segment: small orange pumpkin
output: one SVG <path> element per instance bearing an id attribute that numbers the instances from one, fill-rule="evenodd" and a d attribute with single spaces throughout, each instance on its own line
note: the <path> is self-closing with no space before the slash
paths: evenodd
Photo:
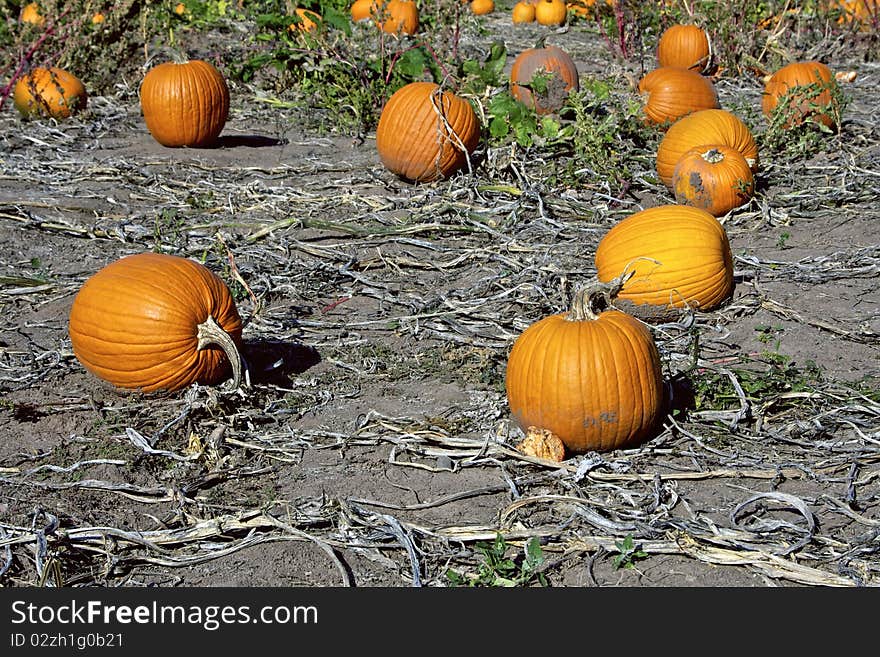
<path id="1" fill-rule="evenodd" d="M 535 7 L 524 0 L 521 0 L 515 4 L 512 10 L 512 22 L 515 24 L 521 24 L 535 22 Z"/>
<path id="2" fill-rule="evenodd" d="M 413 0 L 390 0 L 385 4 L 379 7 L 376 14 L 379 19 L 378 25 L 384 32 L 396 35 L 404 34 L 409 35 L 415 34 L 418 30 L 419 24 L 419 14 L 418 7 Z"/>
<path id="3" fill-rule="evenodd" d="M 734 286 L 732 255 L 725 229 L 716 218 L 704 210 L 684 205 L 662 205 L 637 212 L 616 223 L 599 242 L 594 256 L 599 280 L 608 282 L 634 271 L 618 293 L 615 305 L 647 320 L 667 317 L 677 309 L 687 306 L 706 311 L 716 309 L 731 296 Z"/>
<path id="4" fill-rule="evenodd" d="M 37 116 L 52 117 L 58 119 L 64 119 L 86 107 L 88 96 L 83 84 L 77 77 L 65 70 L 55 67 L 37 68 L 19 78 L 14 87 L 13 94 L 13 103 L 24 118 L 31 118 Z"/>
<path id="5" fill-rule="evenodd" d="M 302 8 L 295 8 L 294 12 L 297 20 L 289 25 L 289 31 L 299 32 L 312 33 L 317 31 L 322 19 L 319 14 L 313 11 Z"/>
<path id="6" fill-rule="evenodd" d="M 549 26 L 560 26 L 565 24 L 567 17 L 567 4 L 562 0 L 539 0 L 535 5 L 535 19 L 540 25 Z"/>
<path id="7" fill-rule="evenodd" d="M 759 167 L 758 146 L 751 132 L 742 120 L 734 114 L 724 109 L 707 109 L 692 113 L 678 120 L 669 127 L 659 145 L 656 156 L 656 167 L 658 175 L 664 185 L 671 189 L 674 169 L 682 155 L 691 148 L 705 144 L 725 145 L 736 149 L 743 155 L 753 172 L 757 172 Z"/>
<path id="8" fill-rule="evenodd" d="M 754 175 L 742 154 L 737 150 L 725 145 L 695 147 L 685 152 L 679 160 L 673 172 L 672 186 L 675 198 L 677 203 L 702 209 L 717 217 L 721 216 L 748 202 L 754 192 Z"/>
<path id="9" fill-rule="evenodd" d="M 662 415 L 664 396 L 660 357 L 652 336 L 646 326 L 629 314 L 607 307 L 607 295 L 613 295 L 614 286 L 590 286 L 579 289 L 568 312 L 548 316 L 530 325 L 515 341 L 508 358 L 505 383 L 508 402 L 513 419 L 525 432 L 549 432 L 559 438 L 570 453 L 605 451 L 636 446 L 652 436 Z"/>
<path id="10" fill-rule="evenodd" d="M 480 141 L 480 123 L 470 103 L 449 91 L 443 91 L 436 83 L 421 81 L 404 85 L 391 96 L 382 110 L 376 132 L 376 145 L 381 161 L 392 172 L 406 180 L 414 182 L 429 182 L 448 177 L 465 166 Z"/>
<path id="11" fill-rule="evenodd" d="M 807 120 L 817 121 L 831 128 L 835 126 L 839 111 L 839 107 L 835 93 L 837 89 L 836 77 L 829 67 L 819 61 L 793 62 L 778 70 L 766 80 L 762 101 L 762 109 L 765 116 L 771 118 L 778 109 L 786 115 L 782 117 L 784 128 L 799 125 Z"/>
<path id="12" fill-rule="evenodd" d="M 674 24 L 665 30 L 661 35 L 658 41 L 657 52 L 657 59 L 660 67 L 676 67 L 689 69 L 699 72 L 706 72 L 710 69 L 711 61 L 711 46 L 707 32 L 696 25 L 688 24 Z"/>
<path id="13" fill-rule="evenodd" d="M 546 114 L 557 111 L 563 107 L 570 92 L 579 90 L 579 76 L 576 64 L 567 52 L 556 46 L 540 46 L 522 51 L 514 60 L 510 74 L 510 90 L 513 97 L 533 109 L 539 114 Z M 536 75 L 548 76 L 544 90 L 540 91 L 529 87 Z"/>
<path id="14" fill-rule="evenodd" d="M 352 21 L 357 22 L 371 18 L 378 10 L 378 0 L 357 0 L 350 6 L 350 13 Z"/>
<path id="15" fill-rule="evenodd" d="M 644 99 L 644 114 L 648 123 L 661 126 L 671 123 L 695 111 L 720 108 L 718 96 L 713 83 L 707 78 L 692 70 L 674 67 L 662 67 L 649 72 L 639 82 L 638 89 Z"/>
<path id="16" fill-rule="evenodd" d="M 39 6 L 36 2 L 32 2 L 23 6 L 20 13 L 19 20 L 21 23 L 28 24 L 35 26 L 42 26 L 45 22 L 45 17 L 40 13 Z"/>
<path id="17" fill-rule="evenodd" d="M 141 253 L 122 258 L 104 267 L 87 280 L 74 298 L 69 317 L 69 332 L 74 354 L 80 363 L 94 375 L 120 388 L 139 389 L 148 392 L 161 390 L 175 391 L 194 383 L 209 385 L 217 383 L 232 373 L 237 388 L 241 375 L 241 362 L 238 349 L 241 343 L 242 323 L 229 290 L 223 281 L 206 267 L 186 258 L 155 253 Z"/>
<path id="18" fill-rule="evenodd" d="M 469 5 L 471 12 L 475 15 L 485 15 L 494 12 L 495 8 L 494 0 L 471 0 Z"/>
<path id="19" fill-rule="evenodd" d="M 214 66 L 204 60 L 192 60 L 185 62 L 165 62 L 150 69 L 146 74 L 140 88 L 141 107 L 147 128 L 156 141 L 167 147 L 208 147 L 214 143 L 222 131 L 228 116 L 230 100 L 229 91 L 224 77 Z"/>

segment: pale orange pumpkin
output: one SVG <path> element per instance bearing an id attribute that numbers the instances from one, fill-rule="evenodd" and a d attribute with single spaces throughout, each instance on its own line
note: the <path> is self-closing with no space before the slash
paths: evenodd
<path id="1" fill-rule="evenodd" d="M 88 95 L 82 82 L 70 72 L 57 67 L 36 68 L 19 78 L 13 89 L 13 103 L 23 117 L 30 118 L 38 116 L 65 119 L 86 107 Z"/>
<path id="2" fill-rule="evenodd" d="M 674 24 L 665 30 L 661 35 L 658 41 L 657 52 L 657 59 L 660 67 L 676 67 L 690 69 L 699 72 L 707 72 L 711 65 L 711 44 L 706 31 L 696 25 L 690 24 Z"/>
<path id="3" fill-rule="evenodd" d="M 766 117 L 772 118 L 777 110 L 783 113 L 781 119 L 783 128 L 799 125 L 808 120 L 819 122 L 831 128 L 836 125 L 840 110 L 836 93 L 838 88 L 835 75 L 827 65 L 817 61 L 792 62 L 779 69 L 767 79 L 762 97 L 762 111 Z"/>
<path id="4" fill-rule="evenodd" d="M 515 341 L 508 358 L 505 386 L 509 408 L 516 424 L 530 434 L 548 432 L 559 438 L 567 451 L 574 454 L 634 447 L 649 439 L 658 428 L 665 402 L 660 357 L 651 333 L 646 326 L 629 314 L 607 307 L 607 296 L 613 296 L 614 286 L 607 293 L 600 287 L 591 286 L 579 289 L 568 312 L 548 316 L 530 325 Z"/>
<path id="5" fill-rule="evenodd" d="M 538 23 L 545 26 L 560 26 L 565 24 L 567 17 L 567 4 L 562 0 L 539 0 L 535 5 L 535 18 Z"/>
<path id="6" fill-rule="evenodd" d="M 608 282 L 634 272 L 624 284 L 614 304 L 648 321 L 670 317 L 679 308 L 690 307 L 705 311 L 715 310 L 731 297 L 734 287 L 732 256 L 726 231 L 716 218 L 704 210 L 684 205 L 662 205 L 637 212 L 616 223 L 601 239 L 595 252 L 595 263 L 599 280 Z"/>
<path id="7" fill-rule="evenodd" d="M 742 154 L 737 150 L 725 145 L 698 146 L 685 152 L 679 160 L 673 172 L 672 185 L 675 198 L 677 203 L 702 209 L 717 217 L 721 216 L 749 201 L 754 191 L 754 175 Z"/>
<path id="8" fill-rule="evenodd" d="M 140 88 L 140 96 L 142 111 L 148 131 L 160 144 L 170 147 L 205 147 L 213 145 L 221 132 L 228 117 L 230 99 L 228 87 L 222 74 L 211 64 L 202 60 L 191 60 L 186 62 L 164 62 L 150 69 L 146 74 Z"/>
<path id="9" fill-rule="evenodd" d="M 674 169 L 682 155 L 691 148 L 706 144 L 726 145 L 739 150 L 755 174 L 759 169 L 758 146 L 750 130 L 741 119 L 734 114 L 724 109 L 707 109 L 692 113 L 678 120 L 669 127 L 659 145 L 656 156 L 656 167 L 658 175 L 664 185 L 671 189 Z"/>
<path id="10" fill-rule="evenodd" d="M 391 96 L 382 110 L 376 132 L 376 146 L 381 160 L 387 169 L 406 180 L 414 182 L 430 182 L 447 177 L 466 166 L 480 139 L 480 122 L 469 102 L 449 91 L 443 91 L 436 83 L 422 81 L 405 84 Z"/>
<path id="11" fill-rule="evenodd" d="M 540 46 L 524 50 L 514 60 L 510 74 L 510 90 L 513 97 L 533 109 L 539 114 L 546 114 L 557 111 L 563 107 L 569 94 L 579 89 L 579 76 L 576 64 L 569 54 L 557 46 Z M 547 76 L 543 91 L 528 87 L 537 75 Z"/>
<path id="12" fill-rule="evenodd" d="M 92 374 L 118 387 L 152 392 L 160 390 L 175 391 L 195 383 L 210 385 L 220 382 L 231 374 L 236 388 L 241 380 L 242 365 L 240 354 L 242 323 L 227 285 L 205 266 L 186 258 L 155 253 L 141 253 L 119 259 L 101 269 L 87 280 L 74 298 L 69 317 L 69 333 L 75 357 Z"/>
<path id="13" fill-rule="evenodd" d="M 662 67 L 649 72 L 639 82 L 638 89 L 644 100 L 644 116 L 648 123 L 661 126 L 671 123 L 686 115 L 700 110 L 720 108 L 717 92 L 711 80 L 692 70 L 674 67 Z"/>

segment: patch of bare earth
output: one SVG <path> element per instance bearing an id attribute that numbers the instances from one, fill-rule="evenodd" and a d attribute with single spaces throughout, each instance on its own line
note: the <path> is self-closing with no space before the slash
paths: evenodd
<path id="1" fill-rule="evenodd" d="M 813 158 L 766 157 L 754 201 L 724 218 L 735 257 L 737 285 L 732 301 L 717 313 L 689 313 L 653 328 L 674 399 L 662 432 L 638 449 L 572 456 L 561 463 L 539 461 L 514 450 L 523 433 L 510 423 L 503 384 L 507 353 L 515 337 L 532 322 L 565 308 L 573 288 L 595 275 L 592 257 L 599 239 L 614 222 L 639 208 L 673 201 L 654 177 L 651 153 L 636 153 L 631 193 L 615 199 L 585 177 L 583 187 L 555 188 L 544 181 L 539 160 L 490 150 L 475 170 L 434 185 L 408 186 L 382 168 L 372 141 L 306 133 L 295 112 L 267 107 L 247 85 L 233 85 L 233 109 L 218 149 L 168 150 L 153 142 L 140 119 L 135 87 L 92 99 L 87 113 L 66 123 L 22 123 L 10 105 L 0 116 L 0 580 L 4 585 L 315 586 L 445 586 L 448 569 L 475 578 L 486 561 L 478 547 L 501 533 L 517 560 L 528 538 L 540 539 L 543 576 L 554 586 L 876 585 L 880 576 L 880 405 L 878 378 L 880 238 L 877 65 L 842 59 L 829 64 L 858 71 L 841 131 Z M 120 256 L 152 249 L 202 260 L 233 287 L 244 320 L 251 385 L 238 389 L 198 387 L 165 396 L 118 392 L 89 375 L 72 356 L 66 321 L 74 295 L 88 276 Z M 596 33 L 576 24 L 547 40 L 569 48 L 585 75 L 621 74 Z M 755 79 L 720 80 L 721 105 L 738 109 L 760 135 L 759 88 Z M 504 15 L 487 23 L 504 34 L 511 52 L 532 43 L 536 30 L 512 33 Z M 618 561 L 629 540 L 640 552 Z"/>

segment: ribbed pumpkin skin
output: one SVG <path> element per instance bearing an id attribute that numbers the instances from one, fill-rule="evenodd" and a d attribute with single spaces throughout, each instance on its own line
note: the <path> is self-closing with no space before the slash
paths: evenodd
<path id="1" fill-rule="evenodd" d="M 836 87 L 836 80 L 834 74 L 829 67 L 818 61 L 792 63 L 776 71 L 766 83 L 762 97 L 762 110 L 766 117 L 770 118 L 781 100 L 790 93 L 794 96 L 786 108 L 788 115 L 782 127 L 788 127 L 802 123 L 808 117 L 831 127 L 835 125 L 832 89 Z M 809 89 L 798 90 L 797 87 L 808 87 L 815 84 L 819 84 L 826 88 L 816 95 Z"/>
<path id="2" fill-rule="evenodd" d="M 143 253 L 122 258 L 101 269 L 86 281 L 74 299 L 69 318 L 69 332 L 75 356 L 84 367 L 98 377 L 120 388 L 139 389 L 148 392 L 160 390 L 175 391 L 196 382 L 206 385 L 217 383 L 230 373 L 230 364 L 222 349 L 213 345 L 198 351 L 197 327 L 211 316 L 230 336 L 237 345 L 241 342 L 242 323 L 228 288 L 222 280 L 207 268 L 191 260 L 175 256 L 152 253 Z"/>
<path id="3" fill-rule="evenodd" d="M 19 78 L 14 87 L 13 96 L 13 104 L 24 117 L 46 116 L 62 119 L 68 118 L 74 113 L 85 108 L 88 96 L 83 84 L 76 76 L 60 68 L 52 67 L 48 68 L 37 68 Z"/>
<path id="4" fill-rule="evenodd" d="M 548 46 L 541 48 L 530 48 L 521 52 L 515 59 L 510 72 L 511 96 L 533 109 L 539 114 L 546 114 L 559 110 L 564 104 L 569 92 L 579 90 L 579 75 L 575 62 L 567 52 L 556 46 Z M 547 83 L 547 91 L 543 94 L 536 94 L 526 87 L 540 70 L 547 75 L 552 74 L 555 78 Z"/>
<path id="5" fill-rule="evenodd" d="M 729 146 L 739 151 L 749 163 L 753 173 L 757 172 L 759 165 L 757 144 L 751 132 L 742 120 L 727 110 L 719 109 L 708 109 L 695 112 L 680 119 L 669 127 L 659 145 L 656 157 L 656 168 L 661 181 L 671 189 L 674 169 L 682 155 L 691 148 L 708 144 Z"/>
<path id="6" fill-rule="evenodd" d="M 376 133 L 376 145 L 381 161 L 392 172 L 406 180 L 414 182 L 430 182 L 450 176 L 467 164 L 467 158 L 476 148 L 480 139 L 480 123 L 469 102 L 448 91 L 440 92 L 440 86 L 431 82 L 414 82 L 401 87 L 390 97 L 382 111 Z M 465 150 L 460 149 L 460 144 L 465 145 Z"/>
<path id="7" fill-rule="evenodd" d="M 227 120 L 230 102 L 229 90 L 223 75 L 210 63 L 200 60 L 191 60 L 183 63 L 165 62 L 150 69 L 145 76 L 140 89 L 141 108 L 148 130 L 158 143 L 168 147 L 210 147 L 220 134 Z"/>
<path id="8" fill-rule="evenodd" d="M 597 319 L 569 320 L 566 313 L 549 316 L 528 327 L 515 342 L 508 359 L 506 378 L 507 398 L 513 418 L 524 431 L 533 426 L 551 431 L 561 439 L 569 452 L 605 451 L 635 446 L 649 438 L 662 413 L 664 394 L 659 355 L 649 330 L 633 317 L 617 310 L 610 310 L 600 314 Z"/>
<path id="9" fill-rule="evenodd" d="M 748 202 L 754 190 L 754 177 L 748 164 L 740 152 L 725 145 L 695 147 L 684 153 L 674 170 L 672 184 L 674 195 L 677 203 L 694 207 L 704 210 L 716 217 L 722 216 L 731 210 Z"/>
<path id="10" fill-rule="evenodd" d="M 704 210 L 682 205 L 664 205 L 636 212 L 614 225 L 601 240 L 594 255 L 599 281 L 608 282 L 626 272 L 635 270 L 635 274 L 626 282 L 617 297 L 617 301 L 626 301 L 638 306 L 644 304 L 666 308 L 681 308 L 688 304 L 706 312 L 715 309 L 731 296 L 734 286 L 732 256 L 726 232 L 717 219 Z"/>
<path id="11" fill-rule="evenodd" d="M 698 72 L 704 71 L 708 68 L 710 56 L 710 46 L 707 34 L 702 28 L 691 24 L 675 24 L 666 29 L 661 35 L 657 47 L 657 59 L 660 67 L 675 67 L 694 70 Z"/>
<path id="12" fill-rule="evenodd" d="M 719 100 L 713 82 L 699 73 L 685 68 L 665 67 L 648 72 L 640 81 L 638 87 L 639 92 L 646 96 L 644 111 L 645 117 L 649 123 L 660 125 L 673 122 L 696 111 L 720 108 Z"/>

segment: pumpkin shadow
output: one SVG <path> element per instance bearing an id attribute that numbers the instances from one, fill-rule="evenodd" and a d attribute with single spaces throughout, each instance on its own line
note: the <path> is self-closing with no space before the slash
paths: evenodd
<path id="1" fill-rule="evenodd" d="M 288 385 L 292 376 L 303 373 L 321 361 L 318 351 L 312 347 L 297 343 L 265 340 L 247 342 L 243 345 L 242 354 L 247 363 L 251 383 L 260 384 Z"/>
<path id="2" fill-rule="evenodd" d="M 285 139 L 279 139 L 262 135 L 225 135 L 218 138 L 213 146 L 216 148 L 235 148 L 240 147 L 259 148 L 283 145 L 289 142 Z"/>

